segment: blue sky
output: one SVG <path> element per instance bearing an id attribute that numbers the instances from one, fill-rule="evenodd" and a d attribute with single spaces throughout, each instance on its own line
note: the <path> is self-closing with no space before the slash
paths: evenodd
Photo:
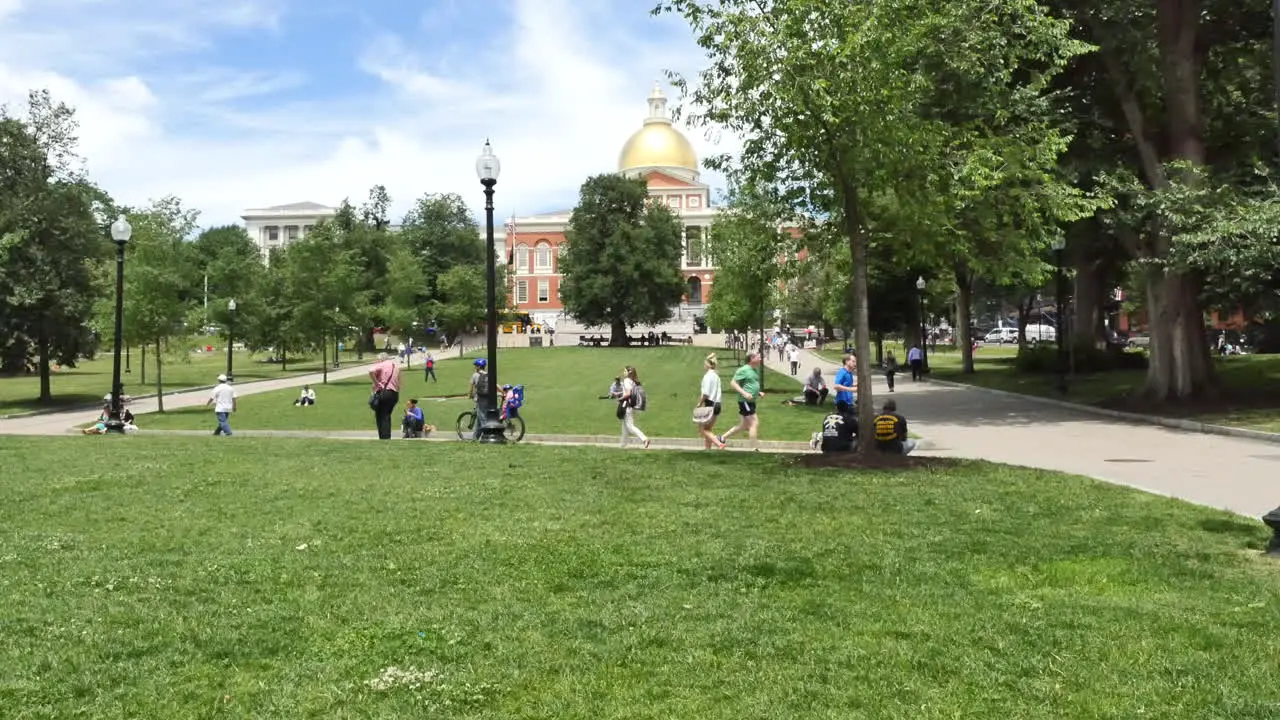
<path id="1" fill-rule="evenodd" d="M 78 109 L 82 151 L 91 177 L 122 201 L 134 204 L 171 193 L 202 212 L 203 224 L 237 222 L 241 209 L 308 200 L 333 205 L 348 195 L 357 205 L 374 183 L 387 185 L 398 214 L 425 192 L 459 192 L 478 210 L 483 198 L 472 168 L 486 136 L 504 164 L 497 195 L 499 217 L 571 207 L 584 177 L 616 169 L 618 151 L 647 113 L 645 98 L 665 69 L 694 74 L 705 63 L 687 28 L 674 18 L 653 18 L 649 0 L 366 0 L 360 3 L 336 0 L 0 0 L 0 102 L 22 102 L 28 89 L 43 87 Z M 686 130 L 700 155 L 734 148 L 734 139 Z"/>

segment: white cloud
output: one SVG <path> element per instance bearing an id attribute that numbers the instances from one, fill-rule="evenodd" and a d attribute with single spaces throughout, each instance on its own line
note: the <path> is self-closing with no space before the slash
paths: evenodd
<path id="1" fill-rule="evenodd" d="M 480 194 L 472 165 L 487 136 L 504 162 L 497 200 L 501 213 L 529 213 L 572 206 L 578 186 L 588 175 L 615 169 L 619 148 L 646 115 L 645 97 L 664 69 L 696 70 L 702 59 L 684 27 L 651 18 L 633 3 L 574 4 L 565 0 L 510 0 L 510 24 L 481 39 L 448 31 L 477 10 L 471 3 L 443 3 L 399 34 L 367 32 L 368 27 L 313 41 L 350 49 L 347 64 L 365 73 L 364 85 L 330 87 L 326 75 L 305 66 L 237 69 L 201 57 L 217 47 L 217 31 L 286 32 L 292 16 L 283 14 L 283 0 L 250 0 L 201 6 L 181 0 L 40 0 L 46 23 L 15 11 L 15 0 L 0 0 L 0 19 L 8 8 L 18 42 L 0 51 L 0 102 L 20 100 L 31 87 L 48 87 L 57 99 L 76 105 L 91 176 L 123 202 L 137 203 L 172 192 L 203 212 L 205 223 L 236 222 L 243 208 L 306 200 L 334 203 L 349 195 L 358 204 L 373 183 L 386 184 L 399 213 L 424 192 L 459 192 L 478 209 Z M 687 133 L 701 155 L 734 147 L 728 140 L 714 146 L 697 130 Z M 50 7 L 80 11 L 77 21 L 61 26 Z M 119 31 L 107 44 L 117 52 L 90 48 L 96 35 Z M 372 39 L 357 44 L 357 33 Z"/>

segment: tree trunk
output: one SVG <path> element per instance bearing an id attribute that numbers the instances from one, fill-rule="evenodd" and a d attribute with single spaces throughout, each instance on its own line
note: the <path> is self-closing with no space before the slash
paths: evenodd
<path id="1" fill-rule="evenodd" d="M 1025 347 L 1027 343 L 1026 336 L 1026 328 L 1029 323 L 1029 318 L 1035 298 L 1033 295 L 1018 302 L 1018 331 L 1017 342 L 1020 350 Z"/>
<path id="2" fill-rule="evenodd" d="M 616 347 L 622 347 L 627 345 L 627 327 L 625 321 L 618 319 L 611 320 L 610 338 L 609 345 Z"/>
<path id="3" fill-rule="evenodd" d="M 876 366 L 883 366 L 884 362 L 884 338 L 883 333 L 876 333 L 875 341 L 876 349 Z"/>
<path id="4" fill-rule="evenodd" d="M 322 334 L 320 342 L 322 353 L 322 384 L 327 384 L 327 379 L 328 375 L 327 371 L 328 367 L 327 348 L 327 343 L 325 338 Z"/>
<path id="5" fill-rule="evenodd" d="M 139 384 L 145 387 L 147 381 L 146 374 L 147 363 L 146 362 L 146 357 L 147 343 L 143 342 L 140 347 L 141 349 L 141 358 L 140 363 L 141 371 Z"/>
<path id="6" fill-rule="evenodd" d="M 37 340 L 38 361 L 40 380 L 39 403 L 48 403 L 52 402 L 51 385 L 51 362 L 48 336 L 42 322 Z"/>
<path id="7" fill-rule="evenodd" d="M 843 218 L 852 264 L 853 319 L 855 339 L 854 350 L 857 357 L 857 413 L 860 427 L 865 434 L 872 428 L 875 414 L 872 384 L 871 365 L 868 361 L 871 343 L 868 306 L 867 249 L 868 244 L 856 187 L 846 179 L 842 184 Z M 860 455 L 872 452 L 873 443 L 859 442 L 856 449 Z"/>
<path id="8" fill-rule="evenodd" d="M 163 399 L 162 364 L 161 340 L 157 338 L 156 343 L 155 359 L 156 361 L 156 391 L 158 412 L 165 413 Z"/>
<path id="9" fill-rule="evenodd" d="M 280 353 L 280 364 L 282 373 L 287 371 L 287 351 L 285 342 L 282 340 L 279 347 Z"/>
<path id="10" fill-rule="evenodd" d="M 1199 298 L 1199 284 L 1194 278 L 1182 273 L 1152 269 L 1146 275 L 1149 309 L 1150 339 L 1150 362 L 1144 390 L 1149 399 L 1159 402 L 1169 402 L 1215 395 L 1217 390 L 1216 378 L 1209 350 Z"/>
<path id="11" fill-rule="evenodd" d="M 971 313 L 973 285 L 972 275 L 964 268 L 957 268 L 955 275 L 958 289 L 956 307 L 957 340 L 962 358 L 962 372 L 967 374 L 974 372 L 973 344 L 971 334 Z"/>
<path id="12" fill-rule="evenodd" d="M 1102 310 L 1105 291 L 1102 285 L 1102 264 L 1091 259 L 1077 264 L 1076 269 L 1073 315 L 1070 325 L 1072 332 L 1070 340 L 1073 346 L 1086 347 L 1096 347 L 1104 337 L 1101 331 L 1103 324 Z"/>

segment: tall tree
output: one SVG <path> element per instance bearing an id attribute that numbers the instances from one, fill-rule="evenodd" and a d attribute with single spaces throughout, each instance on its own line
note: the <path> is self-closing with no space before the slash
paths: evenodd
<path id="1" fill-rule="evenodd" d="M 189 249 L 191 281 L 202 294 L 201 303 L 207 298 L 210 304 L 206 312 L 201 312 L 202 322 L 224 323 L 228 320 L 226 306 L 229 299 L 236 299 L 238 307 L 237 317 L 253 316 L 252 304 L 259 301 L 256 296 L 265 268 L 260 251 L 242 227 L 232 225 L 210 228 L 202 231 L 192 243 Z"/>
<path id="2" fill-rule="evenodd" d="M 891 192 L 944 223 L 946 215 L 928 202 L 940 177 L 971 169 L 967 158 L 954 156 L 955 131 L 934 107 L 940 72 L 974 79 L 968 86 L 1021 102 L 1038 101 L 1047 80 L 1082 46 L 1066 39 L 1066 25 L 1045 16 L 1037 5 L 1016 0 L 936 2 L 921 0 L 885 0 L 872 3 L 832 3 L 821 0 L 661 0 L 654 12 L 675 12 L 686 19 L 710 61 L 692 92 L 683 78 L 673 78 L 692 100 L 695 124 L 724 127 L 745 135 L 746 143 L 736 164 L 723 157 L 711 160 L 712 166 L 730 170 L 755 185 L 778 185 L 802 215 L 827 217 L 842 230 L 850 261 L 856 347 L 859 356 L 869 357 L 867 251 L 876 220 L 867 204 L 877 193 Z M 859 414 L 862 425 L 869 428 L 873 415 L 870 362 L 859 364 Z M 990 172 L 992 162 L 975 163 L 974 172 Z M 1009 107 L 1005 113 L 1021 113 L 1021 107 Z"/>
<path id="3" fill-rule="evenodd" d="M 648 189 L 645 180 L 608 174 L 591 177 L 581 186 L 579 202 L 565 230 L 566 244 L 561 259 L 561 297 L 568 313 L 586 326 L 610 325 L 612 345 L 626 344 L 627 328 L 640 323 L 660 323 L 670 318 L 686 289 L 680 270 L 682 234 L 679 222 L 666 206 L 648 202 Z"/>
<path id="4" fill-rule="evenodd" d="M 126 271 L 124 314 L 125 334 L 132 344 L 149 344 L 154 348 L 155 380 L 159 411 L 164 413 L 163 394 L 163 363 L 169 341 L 190 334 L 188 312 L 192 310 L 189 261 L 189 244 L 185 241 L 193 235 L 197 226 L 198 212 L 184 207 L 179 199 L 169 196 L 153 202 L 145 209 L 128 214 L 133 232 L 128 248 Z"/>
<path id="5" fill-rule="evenodd" d="M 327 342 L 364 303 L 359 253 L 345 246 L 339 236 L 342 232 L 335 223 L 324 222 L 315 226 L 311 232 L 286 248 L 283 264 L 284 293 L 291 312 L 289 324 L 296 336 L 304 339 L 308 347 L 318 349 L 327 347 Z M 327 364 L 322 371 L 327 383 Z"/>
<path id="6" fill-rule="evenodd" d="M 72 108 L 54 101 L 46 90 L 30 93 L 24 117 L 17 115 L 7 107 L 0 107 L 0 339 L 0 371 L 21 372 L 35 367 L 40 374 L 40 402 L 52 401 L 50 369 L 54 362 L 73 366 L 79 357 L 95 347 L 89 332 L 96 297 L 102 287 L 94 282 L 95 262 L 103 258 L 107 249 L 102 225 L 95 216 L 110 208 L 110 199 L 83 178 L 76 150 L 76 122 Z"/>

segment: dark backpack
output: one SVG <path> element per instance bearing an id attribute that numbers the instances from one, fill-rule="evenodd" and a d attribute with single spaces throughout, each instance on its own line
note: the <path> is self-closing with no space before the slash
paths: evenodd
<path id="1" fill-rule="evenodd" d="M 476 393 L 477 397 L 487 397 L 489 386 L 489 377 L 488 373 L 479 373 L 476 383 Z"/>
<path id="2" fill-rule="evenodd" d="M 632 407 L 638 411 L 645 411 L 647 408 L 647 395 L 642 385 L 636 384 L 631 395 L 631 401 Z"/>

